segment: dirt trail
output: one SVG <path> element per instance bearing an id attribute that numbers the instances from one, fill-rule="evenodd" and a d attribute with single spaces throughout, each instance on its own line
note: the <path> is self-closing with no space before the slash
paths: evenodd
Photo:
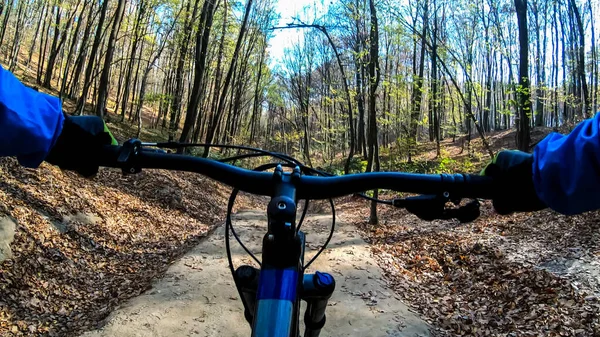
<path id="1" fill-rule="evenodd" d="M 157 281 L 148 292 L 127 302 L 107 318 L 107 324 L 99 330 L 86 333 L 85 337 L 114 336 L 128 337 L 139 336 L 250 336 L 250 330 L 243 316 L 241 303 L 228 269 L 223 240 L 224 230 L 222 226 L 189 253 L 171 266 L 163 279 Z M 329 305 L 326 325 L 320 336 L 370 336 L 374 337 L 429 336 L 429 326 L 398 300 L 393 292 L 386 287 L 380 270 L 372 256 L 367 245 L 360 237 L 353 225 L 346 223 L 339 223 L 330 246 L 310 268 L 309 273 L 318 270 L 332 273 L 336 279 L 337 285 Z M 260 252 L 260 242 L 265 230 L 266 217 L 259 211 L 246 211 L 236 214 L 234 225 L 244 241 L 254 253 Z M 307 236 L 307 261 L 329 234 L 330 216 L 310 215 L 303 226 Z M 233 247 L 235 264 L 250 263 L 249 259 L 241 253 L 241 249 L 236 243 Z"/>

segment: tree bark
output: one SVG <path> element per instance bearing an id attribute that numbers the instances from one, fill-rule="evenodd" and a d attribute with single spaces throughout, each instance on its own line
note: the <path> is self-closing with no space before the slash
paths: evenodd
<path id="1" fill-rule="evenodd" d="M 369 137 L 368 135 L 369 148 L 367 170 L 372 171 L 379 171 L 380 167 L 378 151 L 377 118 L 376 109 L 377 89 L 380 79 L 379 56 L 379 41 L 378 22 L 376 8 L 374 4 L 374 0 L 369 0 L 370 14 L 370 31 L 369 66 L 369 102 L 368 106 L 369 120 Z M 373 225 L 378 225 L 377 206 L 377 201 L 371 201 L 369 224 Z M 374 190 L 374 198 L 378 198 L 378 190 Z"/>
<path id="2" fill-rule="evenodd" d="M 134 28 L 131 48 L 130 53 L 129 61 L 127 65 L 123 91 L 123 98 L 121 102 L 121 121 L 125 120 L 125 115 L 129 99 L 131 80 L 132 75 L 135 61 L 135 55 L 137 51 L 137 45 L 140 39 L 139 34 L 140 26 L 142 19 L 145 14 L 146 8 L 146 1 L 141 0 L 138 7 L 138 11 L 136 20 L 134 24 Z"/>
<path id="3" fill-rule="evenodd" d="M 55 27 L 53 40 L 47 67 L 46 68 L 45 78 L 43 85 L 47 88 L 51 88 L 51 80 L 53 76 L 55 64 L 57 57 L 61 51 L 64 44 L 68 36 L 68 32 L 70 28 L 78 9 L 81 0 L 78 0 L 76 6 L 72 12 L 67 18 L 67 21 L 63 30 L 62 35 L 59 28 L 60 24 L 61 16 L 59 8 L 60 1 L 57 6 L 57 10 L 55 22 Z"/>
<path id="4" fill-rule="evenodd" d="M 42 74 L 44 67 L 47 44 L 48 32 L 50 24 L 48 21 L 48 14 L 50 11 L 50 7 L 48 7 L 44 18 L 44 22 L 42 31 L 41 42 L 39 48 L 38 64 L 37 68 L 36 81 L 37 84 L 41 84 Z"/>
<path id="5" fill-rule="evenodd" d="M 92 26 L 94 22 L 93 14 L 95 6 L 96 1 L 91 1 L 91 2 L 87 18 L 86 27 L 83 34 L 81 43 L 79 47 L 79 52 L 77 58 L 75 62 L 75 69 L 73 73 L 69 87 L 69 97 L 73 98 L 79 90 L 81 72 L 85 63 L 86 55 L 87 55 L 88 43 Z M 92 61 L 94 59 L 90 59 L 88 62 Z"/>
<path id="6" fill-rule="evenodd" d="M 103 0 L 100 16 L 90 54 L 92 56 L 88 62 L 85 72 L 84 80 L 83 89 L 82 93 L 78 100 L 77 106 L 75 110 L 77 114 L 82 114 L 84 110 L 90 85 L 91 85 L 91 77 L 94 64 L 93 60 L 96 56 L 101 41 L 102 35 L 102 31 L 105 19 L 109 0 Z M 125 0 L 118 0 L 123 1 Z"/>
<path id="7" fill-rule="evenodd" d="M 103 118 L 104 117 L 106 102 L 109 92 L 109 77 L 115 46 L 115 42 L 122 20 L 126 0 L 118 0 L 118 4 L 109 38 L 105 57 L 104 64 L 100 78 L 100 81 L 98 91 L 98 97 L 96 105 L 96 115 Z"/>
<path id="8" fill-rule="evenodd" d="M 519 80 L 519 86 L 518 90 L 519 96 L 519 118 L 517 130 L 517 145 L 519 150 L 529 152 L 531 103 L 530 98 L 530 87 L 528 69 L 528 52 L 528 44 L 527 7 L 527 0 L 515 0 L 515 6 L 517 14 L 518 24 L 519 45 L 520 49 Z"/>
<path id="9" fill-rule="evenodd" d="M 47 1 L 45 6 L 41 5 L 41 10 L 39 18 L 37 21 L 35 32 L 33 36 L 32 42 L 29 50 L 28 57 L 26 64 L 28 67 L 30 63 L 32 58 L 33 52 L 34 51 L 38 35 L 39 35 L 39 30 L 42 25 L 42 21 L 43 23 L 45 21 L 44 16 L 44 12 L 45 14 L 49 5 L 49 4 Z"/>
<path id="10" fill-rule="evenodd" d="M 437 24 L 438 26 L 437 17 L 437 7 L 436 0 L 433 0 L 434 14 L 434 18 L 432 36 L 432 42 L 431 75 L 431 89 L 432 91 L 431 95 L 432 99 L 431 104 L 433 133 L 433 137 L 436 142 L 436 154 L 439 158 L 441 154 L 440 143 L 440 132 L 439 109 L 440 108 L 438 83 L 437 50 L 437 37 L 438 31 Z"/>
<path id="11" fill-rule="evenodd" d="M 209 123 L 206 138 L 206 143 L 210 144 L 213 139 L 217 125 L 219 122 L 224 108 L 226 95 L 228 91 L 234 69 L 236 65 L 242 41 L 243 41 L 247 27 L 248 19 L 252 6 L 253 0 L 248 0 L 245 11 L 242 23 L 233 54 L 231 63 L 223 85 L 222 92 L 217 111 Z M 207 157 L 209 153 L 209 147 L 206 147 L 202 156 Z"/>
<path id="12" fill-rule="evenodd" d="M 65 70 L 63 74 L 60 88 L 59 97 L 62 100 L 65 92 L 69 75 L 69 71 L 71 64 L 72 58 L 75 52 L 75 48 L 77 44 L 79 33 L 83 19 L 83 17 L 86 7 L 89 3 L 88 1 L 84 1 L 84 3 L 78 18 L 76 27 L 72 37 L 67 57 L 66 65 L 65 66 Z"/>
<path id="13" fill-rule="evenodd" d="M 207 54 L 208 42 L 213 20 L 213 16 L 218 0 L 205 0 L 201 13 L 200 20 L 200 28 L 197 33 L 196 38 L 194 81 L 188 105 L 184 124 L 180 138 L 180 142 L 184 143 L 188 141 L 196 121 L 202 84 L 204 79 L 205 65 Z"/>
<path id="14" fill-rule="evenodd" d="M 419 58 L 419 66 L 418 71 L 415 67 L 414 71 L 413 86 L 411 98 L 411 103 L 412 105 L 410 119 L 410 131 L 409 140 L 408 161 L 412 162 L 412 155 L 415 154 L 418 135 L 418 123 L 421 111 L 422 90 L 423 84 L 424 67 L 426 42 L 428 19 L 428 0 L 425 0 L 424 6 L 423 23 L 421 38 L 421 49 Z M 414 55 L 415 59 L 416 55 Z"/>
<path id="15" fill-rule="evenodd" d="M 0 46 L 1 46 L 4 40 L 5 33 L 8 26 L 8 22 L 10 18 L 10 15 L 12 11 L 14 4 L 14 0 L 10 0 L 10 1 L 5 12 L 5 15 L 3 20 L 2 27 L 0 27 Z"/>
<path id="16" fill-rule="evenodd" d="M 215 74 L 214 86 L 215 88 L 213 92 L 211 106 L 210 110 L 206 114 L 206 118 L 210 118 L 212 114 L 216 113 L 221 92 L 222 71 L 223 65 L 224 54 L 225 40 L 227 25 L 227 1 L 225 0 L 223 8 L 224 16 L 220 39 L 217 55 L 216 76 Z M 198 123 L 201 125 L 203 123 Z"/>
<path id="17" fill-rule="evenodd" d="M 569 3 L 574 14 L 576 20 L 579 42 L 577 54 L 578 58 L 577 67 L 577 71 L 581 85 L 583 93 L 582 93 L 584 101 L 583 117 L 586 118 L 590 117 L 590 99 L 588 90 L 587 81 L 585 74 L 585 37 L 584 28 L 581 16 L 577 6 L 574 0 L 569 0 Z"/>
<path id="18" fill-rule="evenodd" d="M 178 129 L 180 112 L 183 93 L 183 86 L 184 68 L 187 61 L 188 46 L 192 31 L 192 24 L 195 20 L 199 3 L 199 0 L 195 0 L 191 17 L 187 15 L 189 11 L 189 1 L 186 12 L 186 17 L 184 23 L 183 36 L 179 45 L 179 54 L 175 76 L 175 83 L 172 102 L 171 100 L 171 110 L 169 118 L 169 133 L 168 138 L 170 142 L 174 140 Z"/>
<path id="19" fill-rule="evenodd" d="M 23 33 L 22 29 L 16 29 L 10 54 L 9 61 L 9 71 L 14 72 L 17 62 L 19 54 L 21 39 Z M 16 27 L 23 27 L 23 16 L 24 8 L 26 5 L 26 1 L 20 1 L 19 6 L 17 17 L 17 22 Z"/>
<path id="20" fill-rule="evenodd" d="M 259 110 L 262 104 L 263 97 L 261 87 L 261 80 L 262 76 L 264 59 L 266 55 L 266 45 L 267 41 L 264 37 L 263 42 L 261 55 L 259 61 L 259 65 L 254 95 L 253 107 L 249 125 L 250 132 L 249 141 L 249 145 L 251 146 L 253 141 L 256 130 L 257 125 L 260 125 L 260 115 L 261 115 Z"/>

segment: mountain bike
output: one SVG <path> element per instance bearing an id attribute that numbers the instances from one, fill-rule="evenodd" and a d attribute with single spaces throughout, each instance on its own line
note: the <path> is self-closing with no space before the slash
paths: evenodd
<path id="1" fill-rule="evenodd" d="M 252 330 L 252 337 L 300 337 L 300 302 L 305 301 L 307 305 L 304 315 L 304 337 L 318 337 L 326 321 L 325 311 L 336 284 L 333 276 L 325 272 L 305 273 L 306 269 L 326 248 L 335 231 L 335 210 L 333 198 L 356 194 L 367 199 L 403 208 L 425 220 L 444 219 L 457 219 L 462 222 L 472 221 L 479 216 L 479 199 L 491 199 L 494 181 L 490 178 L 475 175 L 457 174 L 441 174 L 437 175 L 384 172 L 363 173 L 335 176 L 306 166 L 297 160 L 287 155 L 242 146 L 170 143 L 144 143 L 133 138 L 120 146 L 106 146 L 98 157 L 100 166 L 119 168 L 126 174 L 135 174 L 144 169 L 162 169 L 195 172 L 233 187 L 227 210 L 225 240 L 229 267 L 244 308 L 244 314 Z M 231 218 L 234 202 L 239 191 L 270 197 L 267 209 L 267 230 L 262 241 L 262 261 L 253 255 L 242 242 L 235 231 Z M 322 248 L 305 264 L 305 236 L 300 227 L 307 212 L 309 200 L 321 200 L 328 199 L 332 210 L 332 225 L 328 238 Z M 219 160 L 215 160 L 185 155 L 166 153 L 165 149 L 177 149 L 191 146 L 210 146 L 232 148 L 251 152 Z M 235 268 L 232 261 L 230 245 L 231 234 L 261 268 L 245 265 Z M 252 171 L 226 163 L 259 156 L 269 156 L 275 158 L 277 162 L 261 165 Z M 417 194 L 416 196 L 386 200 L 373 199 L 362 193 L 376 189 L 382 189 Z M 301 218 L 296 222 L 298 202 L 305 199 Z M 464 199 L 470 199 L 468 203 L 460 202 Z"/>

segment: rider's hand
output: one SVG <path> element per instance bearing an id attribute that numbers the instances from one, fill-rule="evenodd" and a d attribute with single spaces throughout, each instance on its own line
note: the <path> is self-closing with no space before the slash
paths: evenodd
<path id="1" fill-rule="evenodd" d="M 58 166 L 62 169 L 75 171 L 85 177 L 89 177 L 95 175 L 98 171 L 99 166 L 96 159 L 99 151 L 106 145 L 117 145 L 117 142 L 110 132 L 102 119 L 96 116 L 75 116 L 71 117 L 67 116 L 64 122 L 62 131 L 56 143 L 45 160 L 50 163 Z"/>
<path id="2" fill-rule="evenodd" d="M 497 195 L 493 200 L 493 205 L 496 211 L 500 214 L 509 214 L 513 212 L 524 212 L 541 210 L 547 207 L 538 197 L 534 187 L 532 167 L 533 163 L 533 155 L 519 151 L 500 151 L 494 158 L 483 170 L 480 174 L 494 178 L 495 182 L 495 188 Z"/>

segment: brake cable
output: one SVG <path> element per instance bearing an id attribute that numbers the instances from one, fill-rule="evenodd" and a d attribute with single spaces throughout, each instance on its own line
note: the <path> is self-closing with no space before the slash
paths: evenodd
<path id="1" fill-rule="evenodd" d="M 309 199 L 305 199 L 305 202 L 302 214 L 298 224 L 296 228 L 296 233 L 298 233 L 302 225 L 304 220 L 307 213 L 309 203 Z"/>
<path id="2" fill-rule="evenodd" d="M 303 266 L 303 269 L 306 270 L 320 255 L 327 247 L 333 236 L 335 229 L 336 215 L 335 211 L 335 207 L 333 199 L 329 199 L 330 204 L 331 206 L 332 216 L 332 220 L 331 229 L 328 237 L 324 244 L 322 245 L 320 249 L 311 259 L 308 263 Z"/>
<path id="3" fill-rule="evenodd" d="M 261 266 L 261 262 L 259 260 L 242 242 L 234 228 L 233 223 L 231 217 L 233 206 L 238 193 L 240 189 L 234 188 L 230 196 L 228 206 L 226 218 L 226 229 L 225 233 L 226 247 L 228 259 L 232 273 L 234 272 L 233 265 L 229 243 L 229 231 L 230 229 L 233 235 L 236 240 L 248 255 Z M 268 164 L 262 165 L 254 169 L 254 171 L 264 171 L 275 167 L 279 165 L 290 167 L 294 167 L 290 164 L 284 163 L 283 164 L 277 163 L 270 163 Z"/>
<path id="4" fill-rule="evenodd" d="M 165 142 L 161 143 L 144 143 L 141 145 L 152 146 L 163 148 L 208 147 L 227 148 L 254 151 L 255 153 L 242 154 L 218 160 L 221 162 L 226 162 L 255 157 L 270 156 L 284 161 L 284 163 L 271 163 L 262 165 L 254 169 L 254 171 L 264 171 L 280 165 L 288 167 L 299 167 L 303 173 L 328 177 L 335 176 L 333 174 L 306 166 L 298 160 L 288 155 L 283 154 L 246 146 L 218 144 L 192 143 Z M 230 197 L 227 211 L 225 237 L 227 255 L 230 269 L 233 276 L 234 272 L 229 240 L 229 229 L 236 240 L 248 255 L 260 266 L 261 262 L 242 242 L 234 228 L 231 217 L 233 206 L 239 190 L 234 188 Z M 332 221 L 330 233 L 327 239 L 320 249 L 303 268 L 307 269 L 320 255 L 327 247 L 331 240 L 335 231 L 336 214 L 333 199 L 329 199 L 332 213 Z M 358 193 L 357 195 L 367 200 L 389 205 L 394 205 L 394 200 L 383 200 L 371 197 L 363 193 Z M 306 216 L 310 200 L 306 199 L 303 210 L 296 229 L 297 233 L 300 229 Z"/>

